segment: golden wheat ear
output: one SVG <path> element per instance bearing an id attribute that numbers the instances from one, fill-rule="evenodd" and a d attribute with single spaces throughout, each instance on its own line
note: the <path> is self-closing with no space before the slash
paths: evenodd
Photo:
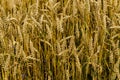
<path id="1" fill-rule="evenodd" d="M 0 0 L 0 80 L 120 80 L 120 0 Z"/>

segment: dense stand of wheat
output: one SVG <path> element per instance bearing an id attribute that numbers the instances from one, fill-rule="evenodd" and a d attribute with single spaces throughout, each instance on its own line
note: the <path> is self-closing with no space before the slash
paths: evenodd
<path id="1" fill-rule="evenodd" d="M 0 80 L 120 80 L 120 0 L 0 0 Z"/>

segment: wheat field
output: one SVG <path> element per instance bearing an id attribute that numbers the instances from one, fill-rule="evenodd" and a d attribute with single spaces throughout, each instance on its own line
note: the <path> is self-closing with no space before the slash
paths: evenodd
<path id="1" fill-rule="evenodd" d="M 120 0 L 0 0 L 0 80 L 120 80 Z"/>

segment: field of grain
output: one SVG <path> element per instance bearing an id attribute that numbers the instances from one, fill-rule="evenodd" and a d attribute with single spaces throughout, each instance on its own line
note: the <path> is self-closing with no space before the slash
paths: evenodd
<path id="1" fill-rule="evenodd" d="M 0 0 L 0 80 L 120 80 L 120 0 Z"/>

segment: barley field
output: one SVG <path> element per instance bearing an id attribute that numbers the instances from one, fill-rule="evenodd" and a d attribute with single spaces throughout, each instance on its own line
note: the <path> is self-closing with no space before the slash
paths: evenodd
<path id="1" fill-rule="evenodd" d="M 120 0 L 0 0 L 0 80 L 120 80 Z"/>

